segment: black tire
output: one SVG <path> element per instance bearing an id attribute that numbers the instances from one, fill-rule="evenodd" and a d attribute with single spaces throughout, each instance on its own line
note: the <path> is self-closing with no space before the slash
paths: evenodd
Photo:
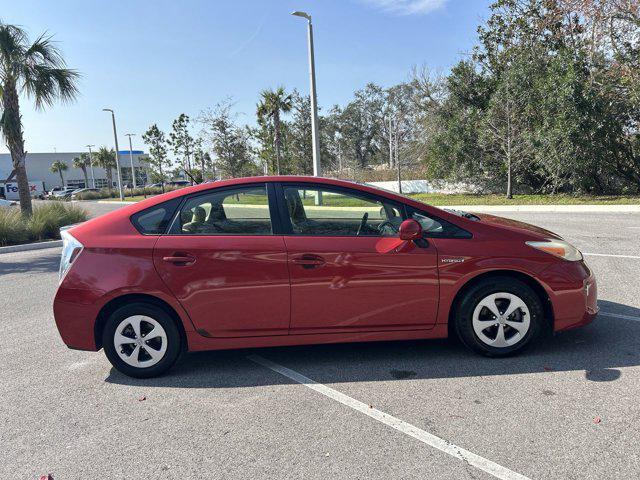
<path id="1" fill-rule="evenodd" d="M 544 321 L 544 311 L 541 300 L 534 290 L 522 281 L 511 277 L 497 276 L 483 279 L 469 289 L 458 304 L 454 314 L 454 325 L 459 338 L 465 346 L 476 352 L 489 357 L 504 357 L 520 352 L 538 337 L 541 332 Z M 523 301 L 529 312 L 529 326 L 527 331 L 515 344 L 508 346 L 494 347 L 481 340 L 474 329 L 473 322 L 474 311 L 480 302 L 490 295 L 499 292 L 506 292 L 517 296 Z M 512 327 L 503 326 L 504 332 Z M 510 333 L 515 334 L 516 330 Z"/>
<path id="2" fill-rule="evenodd" d="M 102 343 L 106 356 L 115 369 L 128 376 L 136 378 L 149 378 L 161 375 L 172 367 L 180 355 L 181 351 L 181 335 L 172 317 L 163 309 L 150 303 L 136 302 L 121 307 L 114 311 L 107 319 L 103 330 Z M 118 327 L 123 320 L 136 315 L 141 315 L 151 318 L 160 324 L 166 335 L 166 349 L 161 359 L 150 367 L 137 367 L 130 365 L 121 359 L 114 343 L 114 336 Z"/>

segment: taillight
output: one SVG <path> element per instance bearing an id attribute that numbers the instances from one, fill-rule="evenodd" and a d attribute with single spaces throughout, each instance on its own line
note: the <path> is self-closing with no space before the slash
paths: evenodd
<path id="1" fill-rule="evenodd" d="M 59 280 L 61 281 L 71 266 L 74 261 L 82 251 L 83 245 L 67 231 L 61 230 L 60 234 L 63 241 L 63 246 L 61 256 L 59 271 Z"/>

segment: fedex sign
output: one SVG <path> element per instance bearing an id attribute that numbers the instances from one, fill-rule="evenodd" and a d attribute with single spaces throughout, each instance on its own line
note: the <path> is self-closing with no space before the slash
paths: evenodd
<path id="1" fill-rule="evenodd" d="M 4 184 L 5 192 L 5 196 L 7 200 L 19 200 L 19 195 L 18 186 L 16 182 L 12 182 Z M 31 197 L 36 197 L 44 193 L 44 187 L 42 181 L 36 181 L 32 182 L 29 182 L 29 189 Z"/>

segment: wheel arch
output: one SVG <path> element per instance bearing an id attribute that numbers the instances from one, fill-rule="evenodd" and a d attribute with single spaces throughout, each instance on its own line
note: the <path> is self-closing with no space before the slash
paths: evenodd
<path id="1" fill-rule="evenodd" d="M 466 281 L 457 291 L 449 309 L 448 322 L 448 330 L 450 338 L 454 336 L 454 320 L 459 304 L 466 293 L 478 283 L 488 278 L 495 277 L 510 277 L 518 280 L 524 283 L 534 291 L 541 301 L 544 310 L 545 326 L 549 331 L 553 331 L 554 319 L 553 305 L 548 293 L 541 283 L 532 276 L 522 272 L 514 270 L 502 269 L 498 269 L 482 273 Z"/>
<path id="2" fill-rule="evenodd" d="M 126 294 L 115 297 L 105 304 L 101 309 L 94 324 L 94 339 L 97 350 L 102 348 L 102 334 L 107 319 L 113 312 L 122 306 L 135 302 L 140 302 L 154 305 L 164 310 L 174 321 L 180 333 L 182 346 L 183 350 L 188 350 L 188 341 L 185 329 L 182 321 L 180 317 L 173 307 L 165 301 L 155 296 L 147 294 L 133 293 L 135 294 Z"/>

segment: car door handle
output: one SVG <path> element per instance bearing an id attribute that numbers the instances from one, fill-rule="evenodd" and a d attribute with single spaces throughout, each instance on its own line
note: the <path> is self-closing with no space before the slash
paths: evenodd
<path id="1" fill-rule="evenodd" d="M 196 258 L 194 256 L 187 254 L 176 253 L 172 256 L 167 256 L 163 257 L 163 261 L 174 264 L 180 266 L 186 266 L 194 264 L 196 262 Z"/>
<path id="2" fill-rule="evenodd" d="M 320 256 L 307 254 L 296 257 L 291 260 L 294 264 L 299 265 L 306 269 L 314 268 L 322 266 L 326 263 L 325 259 Z"/>

